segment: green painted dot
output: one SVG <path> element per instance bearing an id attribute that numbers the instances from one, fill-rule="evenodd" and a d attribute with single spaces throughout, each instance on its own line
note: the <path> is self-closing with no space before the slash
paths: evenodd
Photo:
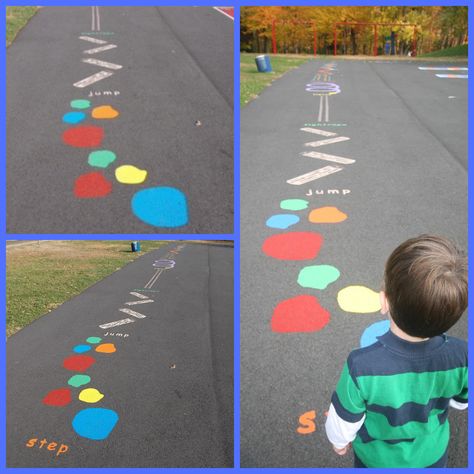
<path id="1" fill-rule="evenodd" d="M 89 100 L 85 100 L 77 99 L 78 100 L 73 100 L 70 102 L 70 106 L 73 108 L 78 109 L 86 109 L 90 107 L 91 106 L 91 102 Z"/>
<path id="2" fill-rule="evenodd" d="M 87 375 L 82 375 L 78 374 L 73 376 L 68 380 L 68 384 L 74 387 L 79 387 L 88 384 L 91 380 L 91 378 Z"/>
<path id="3" fill-rule="evenodd" d="M 98 337 L 88 337 L 86 340 L 86 342 L 93 344 L 94 344 L 98 343 L 102 341 L 102 338 Z"/>
<path id="4" fill-rule="evenodd" d="M 115 153 L 109 150 L 97 150 L 90 153 L 88 159 L 88 165 L 101 168 L 106 168 L 110 164 L 115 161 L 116 157 Z"/>
<path id="5" fill-rule="evenodd" d="M 315 265 L 305 267 L 299 272 L 297 283 L 304 288 L 309 288 L 323 290 L 331 283 L 339 279 L 340 273 L 338 269 L 330 265 Z"/>
<path id="6" fill-rule="evenodd" d="M 310 203 L 306 200 L 300 199 L 285 199 L 287 200 L 282 200 L 280 203 L 280 208 L 282 209 L 294 211 L 302 210 L 307 208 L 309 204 Z"/>

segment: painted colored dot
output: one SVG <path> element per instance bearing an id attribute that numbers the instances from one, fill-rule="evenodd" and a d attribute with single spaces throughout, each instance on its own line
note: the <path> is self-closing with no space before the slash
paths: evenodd
<path id="1" fill-rule="evenodd" d="M 68 384 L 76 388 L 87 384 L 90 383 L 91 379 L 88 375 L 77 374 L 73 376 L 68 380 Z"/>
<path id="2" fill-rule="evenodd" d="M 104 135 L 104 131 L 102 127 L 92 126 L 79 126 L 77 127 L 70 128 L 63 132 L 63 142 L 67 145 L 75 147 L 96 147 L 100 145 L 103 139 Z"/>
<path id="3" fill-rule="evenodd" d="M 312 232 L 290 232 L 271 236 L 264 241 L 262 248 L 263 252 L 268 256 L 282 260 L 303 260 L 316 258 L 323 243 L 323 238 L 320 234 Z"/>
<path id="4" fill-rule="evenodd" d="M 91 173 L 83 174 L 76 179 L 74 186 L 74 195 L 78 198 L 94 198 L 103 197 L 109 194 L 112 190 L 112 184 L 99 172 L 93 172 Z"/>
<path id="5" fill-rule="evenodd" d="M 272 216 L 266 221 L 266 225 L 271 228 L 286 229 L 295 224 L 301 219 L 297 216 L 292 214 L 278 214 Z"/>
<path id="6" fill-rule="evenodd" d="M 87 408 L 77 413 L 72 422 L 73 429 L 79 436 L 94 440 L 102 440 L 107 438 L 114 428 L 119 419 L 118 414 L 113 410 L 102 408 Z"/>
<path id="7" fill-rule="evenodd" d="M 372 290 L 364 286 L 354 285 L 340 290 L 337 296 L 337 300 L 340 307 L 343 311 L 355 313 L 371 313 L 379 311 L 381 308 L 379 293 Z"/>
<path id="8" fill-rule="evenodd" d="M 63 122 L 70 124 L 76 124 L 81 122 L 86 118 L 86 114 L 82 112 L 69 112 L 65 114 L 64 114 L 62 120 L 63 118 Z"/>
<path id="9" fill-rule="evenodd" d="M 73 351 L 77 353 L 82 353 L 87 352 L 91 350 L 91 346 L 87 345 L 78 345 L 73 348 Z"/>
<path id="10" fill-rule="evenodd" d="M 79 395 L 79 400 L 86 403 L 96 403 L 101 400 L 105 396 L 101 392 L 94 388 L 88 388 L 82 390 Z"/>
<path id="11" fill-rule="evenodd" d="M 136 217 L 148 224 L 159 227 L 178 227 L 188 224 L 188 212 L 186 198 L 184 194 L 178 189 L 170 187 L 155 187 L 138 191 L 133 197 L 131 203 L 132 210 Z"/>
<path id="12" fill-rule="evenodd" d="M 74 355 L 66 358 L 63 362 L 63 367 L 67 369 L 72 371 L 83 372 L 85 371 L 97 361 L 93 357 L 85 355 Z"/>
<path id="13" fill-rule="evenodd" d="M 365 329 L 361 337 L 360 342 L 360 347 L 366 347 L 371 345 L 377 342 L 377 337 L 381 336 L 389 331 L 390 325 L 390 320 L 383 320 L 372 324 Z"/>
<path id="14" fill-rule="evenodd" d="M 296 211 L 302 210 L 307 208 L 309 204 L 310 203 L 306 200 L 300 199 L 285 199 L 287 200 L 282 200 L 280 203 L 280 208 L 285 210 Z"/>
<path id="15" fill-rule="evenodd" d="M 82 100 L 78 99 L 76 100 L 72 100 L 70 103 L 71 108 L 80 109 L 86 109 L 90 107 L 91 106 L 91 102 L 88 100 Z"/>
<path id="16" fill-rule="evenodd" d="M 109 105 L 105 105 L 103 106 L 95 107 L 92 111 L 92 117 L 96 119 L 111 119 L 115 118 L 119 116 L 119 111 L 113 108 L 113 107 Z"/>
<path id="17" fill-rule="evenodd" d="M 115 172 L 115 176 L 118 182 L 125 184 L 139 184 L 144 182 L 147 176 L 147 170 L 142 170 L 132 165 L 123 165 L 116 168 Z"/>
<path id="18" fill-rule="evenodd" d="M 116 348 L 114 344 L 110 343 L 103 343 L 105 344 L 100 344 L 100 345 L 96 347 L 95 351 L 101 353 L 112 353 L 116 352 Z"/>
<path id="19" fill-rule="evenodd" d="M 95 344 L 98 343 L 102 341 L 102 338 L 98 337 L 88 337 L 85 341 L 91 344 Z"/>
<path id="20" fill-rule="evenodd" d="M 320 305 L 316 297 L 308 295 L 300 295 L 280 302 L 275 308 L 271 320 L 271 328 L 273 332 L 282 333 L 305 332 L 313 332 L 321 330 L 329 323 L 330 317 L 330 313 Z"/>
<path id="21" fill-rule="evenodd" d="M 42 400 L 43 404 L 51 406 L 65 406 L 69 404 L 72 400 L 71 394 L 71 390 L 68 388 L 63 388 L 59 389 L 56 389 L 49 392 Z"/>
<path id="22" fill-rule="evenodd" d="M 98 150 L 90 153 L 88 159 L 88 163 L 90 166 L 102 168 L 107 168 L 108 165 L 115 161 L 116 157 L 115 153 L 109 150 Z"/>
<path id="23" fill-rule="evenodd" d="M 304 288 L 310 288 L 322 290 L 326 289 L 328 285 L 339 279 L 340 274 L 339 270 L 333 266 L 329 265 L 315 265 L 305 267 L 299 272 L 297 283 Z"/>
<path id="24" fill-rule="evenodd" d="M 309 222 L 314 223 L 338 223 L 346 220 L 348 216 L 336 207 L 327 206 L 329 207 L 323 207 L 312 210 L 309 215 Z"/>

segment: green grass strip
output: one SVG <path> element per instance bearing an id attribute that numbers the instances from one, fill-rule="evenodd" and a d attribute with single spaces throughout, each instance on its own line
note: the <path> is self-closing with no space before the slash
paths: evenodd
<path id="1" fill-rule="evenodd" d="M 240 104 L 242 106 L 254 99 L 267 87 L 275 80 L 282 76 L 286 72 L 291 69 L 295 68 L 308 61 L 311 57 L 300 55 L 269 55 L 273 71 L 269 73 L 259 73 L 256 66 L 255 60 L 256 54 L 241 53 L 240 60 Z"/>
<path id="2" fill-rule="evenodd" d="M 28 7 L 18 6 L 15 7 L 11 6 L 6 6 L 6 44 L 7 48 L 11 44 L 18 33 L 38 11 L 38 7 L 26 6 Z"/>

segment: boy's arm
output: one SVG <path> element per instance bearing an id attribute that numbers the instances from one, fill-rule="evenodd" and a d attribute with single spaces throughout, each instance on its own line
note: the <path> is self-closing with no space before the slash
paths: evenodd
<path id="1" fill-rule="evenodd" d="M 355 422 L 349 422 L 340 417 L 335 409 L 332 403 L 329 408 L 328 415 L 325 426 L 328 439 L 336 449 L 342 449 L 355 439 L 357 433 L 365 421 L 365 413 L 359 421 Z"/>
<path id="2" fill-rule="evenodd" d="M 450 399 L 449 405 L 454 408 L 460 410 L 465 410 L 468 406 L 468 372 L 466 367 L 464 374 L 463 385 L 464 387 L 460 394 Z"/>
<path id="3" fill-rule="evenodd" d="M 335 449 L 341 449 L 345 447 L 354 440 L 365 419 L 366 405 L 356 382 L 350 373 L 348 363 L 346 363 L 332 398 L 325 427 L 327 436 L 329 440 L 333 445 Z"/>

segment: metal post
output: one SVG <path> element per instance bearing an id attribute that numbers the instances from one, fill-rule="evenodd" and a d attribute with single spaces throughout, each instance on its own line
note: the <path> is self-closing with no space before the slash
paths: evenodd
<path id="1" fill-rule="evenodd" d="M 417 50 L 416 52 L 417 46 L 416 30 L 416 26 L 414 26 L 413 43 L 413 51 L 412 56 L 416 56 L 417 54 Z"/>
<path id="2" fill-rule="evenodd" d="M 318 55 L 317 54 L 317 30 L 315 26 L 313 25 L 314 43 L 314 56 Z"/>
<path id="3" fill-rule="evenodd" d="M 273 54 L 276 54 L 277 52 L 276 39 L 275 22 L 276 24 L 275 20 L 273 20 L 272 25 L 272 44 Z"/>
<path id="4" fill-rule="evenodd" d="M 374 56 L 377 56 L 378 54 L 378 35 L 377 24 L 375 24 L 374 27 L 374 33 L 375 31 L 374 38 Z"/>

